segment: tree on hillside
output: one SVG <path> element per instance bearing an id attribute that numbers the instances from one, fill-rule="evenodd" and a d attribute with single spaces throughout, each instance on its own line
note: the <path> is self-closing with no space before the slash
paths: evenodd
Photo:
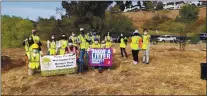
<path id="1" fill-rule="evenodd" d="M 100 1 L 102 2 L 98 1 L 78 1 L 78 3 L 74 2 L 69 3 L 65 1 L 62 1 L 62 5 L 63 7 L 66 11 L 67 15 L 71 16 L 76 17 L 74 23 L 74 24 L 76 27 L 80 27 L 81 26 L 86 28 L 87 29 L 92 28 L 97 29 L 93 27 L 96 27 L 91 25 L 93 25 L 92 22 L 96 17 L 103 18 L 105 17 L 105 11 L 112 2 L 110 1 Z M 90 25 L 91 26 L 86 26 L 86 24 Z"/>
<path id="2" fill-rule="evenodd" d="M 116 5 L 114 6 L 109 10 L 112 12 L 120 12 L 121 10 L 120 11 L 120 6 Z"/>
<path id="3" fill-rule="evenodd" d="M 39 17 L 37 22 L 39 23 L 37 25 L 38 35 L 40 35 L 40 38 L 44 38 L 44 40 L 45 40 L 49 39 L 51 35 L 56 33 L 57 34 L 61 32 L 55 28 L 57 28 L 57 25 L 56 20 L 54 16 L 51 16 L 49 19 L 45 18 L 43 18 Z"/>
<path id="4" fill-rule="evenodd" d="M 116 5 L 118 5 L 121 11 L 124 11 L 125 10 L 125 6 L 123 2 L 124 1 L 116 1 Z"/>
<path id="5" fill-rule="evenodd" d="M 132 1 L 126 1 L 125 3 L 125 7 L 128 8 L 130 8 L 132 4 Z"/>
<path id="6" fill-rule="evenodd" d="M 194 21 L 197 20 L 199 12 L 199 8 L 195 7 L 197 6 L 190 5 L 187 5 L 183 6 L 179 12 L 179 14 L 181 18 L 184 22 L 190 21 Z"/>
<path id="7" fill-rule="evenodd" d="M 156 10 L 162 10 L 164 5 L 163 6 L 163 1 L 162 3 L 161 1 L 157 3 Z"/>
<path id="8" fill-rule="evenodd" d="M 137 7 L 138 5 L 141 9 L 141 2 L 139 1 L 137 1 Z"/>
<path id="9" fill-rule="evenodd" d="M 150 11 L 154 9 L 154 3 L 153 5 L 152 1 L 143 1 L 143 3 L 146 8 L 146 10 Z"/>

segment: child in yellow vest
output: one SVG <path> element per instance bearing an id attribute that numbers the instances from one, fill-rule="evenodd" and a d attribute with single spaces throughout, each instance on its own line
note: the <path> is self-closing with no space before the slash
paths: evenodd
<path id="1" fill-rule="evenodd" d="M 123 58 L 125 53 L 126 59 L 128 57 L 126 51 L 127 42 L 127 38 L 124 38 L 123 34 L 122 33 L 119 39 L 120 45 L 121 54 Z"/>
<path id="2" fill-rule="evenodd" d="M 143 59 L 142 63 L 150 64 L 149 63 L 149 54 L 150 40 L 150 35 L 148 35 L 148 30 L 146 29 L 143 30 L 144 34 L 142 37 L 143 39 L 142 47 L 143 53 Z"/>
<path id="3" fill-rule="evenodd" d="M 48 51 L 48 55 L 56 55 L 57 53 L 57 41 L 55 39 L 55 35 L 52 35 L 51 38 L 51 40 L 48 40 L 47 43 Z"/>
<path id="4" fill-rule="evenodd" d="M 39 69 L 40 65 L 40 56 L 39 45 L 36 43 L 35 43 L 31 45 L 32 51 L 30 51 L 29 66 L 28 65 L 29 70 L 28 71 L 28 75 L 32 75 Z"/>
<path id="5" fill-rule="evenodd" d="M 101 48 L 101 44 L 99 44 L 99 40 L 100 39 L 96 38 L 95 37 L 94 42 L 91 46 L 91 48 Z M 102 73 L 102 66 L 100 66 L 98 67 L 99 73 Z M 93 68 L 95 68 L 94 66 Z"/>

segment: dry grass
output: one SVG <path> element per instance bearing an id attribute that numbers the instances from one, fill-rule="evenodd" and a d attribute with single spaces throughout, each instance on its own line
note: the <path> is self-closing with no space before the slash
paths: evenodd
<path id="1" fill-rule="evenodd" d="M 129 55 L 129 59 L 121 58 L 119 48 L 115 45 L 117 51 L 114 57 L 114 64 L 113 69 L 109 71 L 107 70 L 100 74 L 98 72 L 90 70 L 84 74 L 75 74 L 59 76 L 47 77 L 41 77 L 39 73 L 34 76 L 28 76 L 24 66 L 17 67 L 10 70 L 2 73 L 2 94 L 13 95 L 70 95 L 109 95 L 113 95 L 118 94 L 123 95 L 135 95 L 137 94 L 142 95 L 155 94 L 159 95 L 163 94 L 168 95 L 205 95 L 205 81 L 200 79 L 200 63 L 205 61 L 206 56 L 204 51 L 194 50 L 190 50 L 193 45 L 186 50 L 185 52 L 181 52 L 178 50 L 179 46 L 175 44 L 160 44 L 151 46 L 150 55 L 150 63 L 151 64 L 147 65 L 140 63 L 137 65 L 132 65 L 132 58 L 130 48 L 126 48 Z M 3 53 L 7 51 L 4 49 Z M 141 56 L 142 52 L 138 55 Z M 141 59 L 141 57 L 138 58 Z"/>
<path id="2" fill-rule="evenodd" d="M 132 19 L 133 23 L 138 29 L 142 29 L 142 25 L 148 20 L 152 18 L 154 15 L 158 14 L 162 14 L 168 16 L 170 18 L 175 19 L 177 15 L 178 16 L 179 14 L 179 10 L 170 10 L 166 12 L 164 11 L 149 12 L 145 11 L 134 12 L 130 12 L 122 13 Z M 206 17 L 206 7 L 202 8 L 200 8 L 199 16 L 199 20 L 204 20 Z"/>

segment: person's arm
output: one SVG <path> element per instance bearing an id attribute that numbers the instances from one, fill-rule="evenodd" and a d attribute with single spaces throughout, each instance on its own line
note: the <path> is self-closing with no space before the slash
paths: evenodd
<path id="1" fill-rule="evenodd" d="M 75 46 L 76 52 L 77 57 L 79 57 L 79 52 L 78 47 Z"/>
<path id="2" fill-rule="evenodd" d="M 50 42 L 51 41 L 47 40 L 47 48 L 50 48 Z"/>
<path id="3" fill-rule="evenodd" d="M 140 38 L 139 41 L 139 47 L 141 50 L 142 46 L 142 38 Z"/>
<path id="4" fill-rule="evenodd" d="M 65 48 L 65 53 L 70 53 L 68 51 L 68 47 Z"/>
<path id="5" fill-rule="evenodd" d="M 24 47 L 26 44 L 24 40 L 22 44 Z"/>

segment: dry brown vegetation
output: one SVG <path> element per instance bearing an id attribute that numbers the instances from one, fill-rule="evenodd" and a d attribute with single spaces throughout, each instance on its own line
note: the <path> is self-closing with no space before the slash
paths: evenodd
<path id="1" fill-rule="evenodd" d="M 109 71 L 107 70 L 101 74 L 95 71 L 90 70 L 84 74 L 76 74 L 57 76 L 45 77 L 41 77 L 39 73 L 34 76 L 28 76 L 25 70 L 24 62 L 18 62 L 23 60 L 24 48 L 12 49 L 2 49 L 3 54 L 7 54 L 10 59 L 12 59 L 2 63 L 8 65 L 16 65 L 12 68 L 8 67 L 10 70 L 3 70 L 7 68 L 3 66 L 2 73 L 2 94 L 13 95 L 70 95 L 90 95 L 88 94 L 103 95 L 109 94 L 111 95 L 116 94 L 133 95 L 137 94 L 144 95 L 149 94 L 153 94 L 180 95 L 205 95 L 205 81 L 200 79 L 200 63 L 206 61 L 206 51 L 200 51 L 197 45 L 188 45 L 185 52 L 178 51 L 179 45 L 166 43 L 164 44 L 152 45 L 150 52 L 150 63 L 151 64 L 147 65 L 140 63 L 137 65 L 132 65 L 132 56 L 129 48 L 126 49 L 129 55 L 129 59 L 121 58 L 119 49 L 117 44 L 114 46 L 117 50 L 114 56 L 114 63 L 113 69 Z M 141 56 L 141 53 L 138 55 Z M 138 58 L 141 59 L 141 57 Z"/>
<path id="2" fill-rule="evenodd" d="M 159 14 L 165 15 L 170 18 L 175 19 L 177 15 L 178 17 L 179 13 L 179 10 L 164 10 L 160 11 L 150 12 L 146 11 L 132 12 L 127 12 L 122 14 L 125 15 L 132 19 L 133 23 L 137 28 L 138 26 L 138 29 L 141 29 L 143 24 L 148 20 L 152 18 L 154 15 Z M 202 8 L 200 8 L 199 17 L 198 21 L 203 21 L 206 17 L 206 7 Z"/>

